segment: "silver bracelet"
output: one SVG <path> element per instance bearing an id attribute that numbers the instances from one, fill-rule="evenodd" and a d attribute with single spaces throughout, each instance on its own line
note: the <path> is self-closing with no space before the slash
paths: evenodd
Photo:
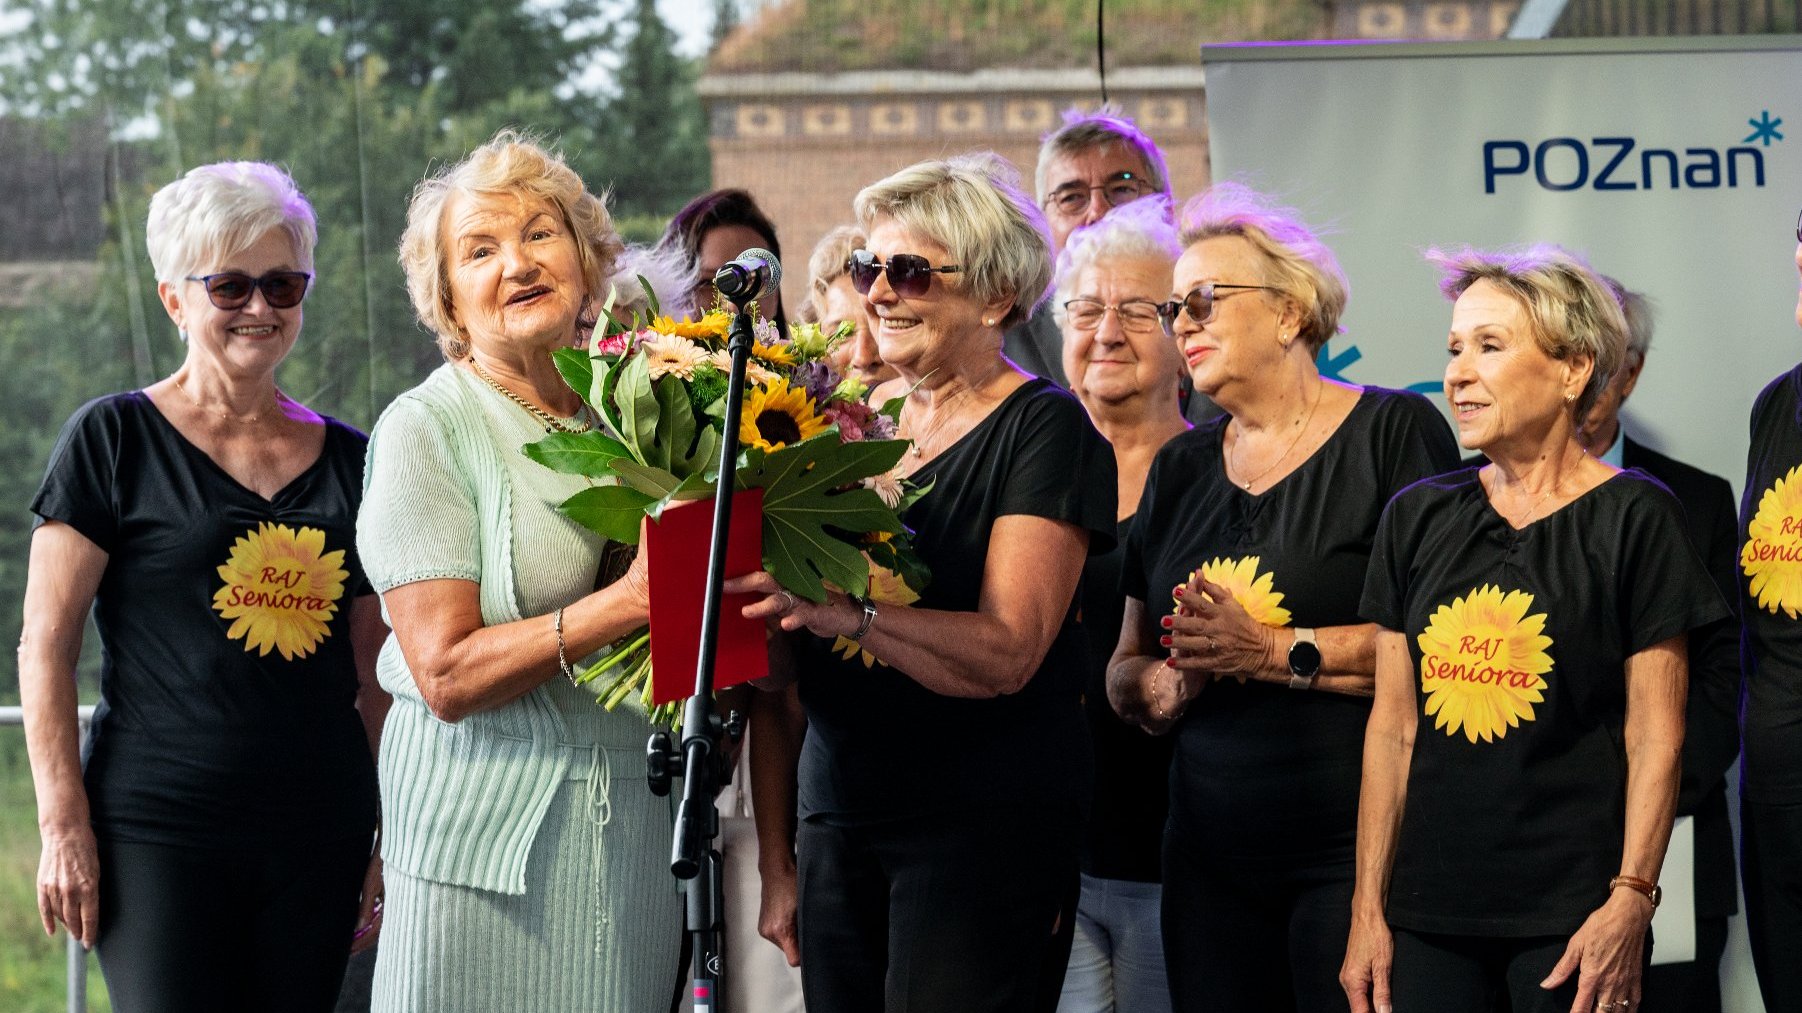
<path id="1" fill-rule="evenodd" d="M 859 641 L 868 634 L 877 615 L 877 611 L 874 601 L 868 598 L 860 598 L 855 595 L 848 595 L 852 603 L 861 606 L 863 615 L 857 630 L 847 638 L 854 642 Z"/>
<path id="2" fill-rule="evenodd" d="M 578 685 L 575 674 L 566 659 L 566 646 L 563 629 L 563 607 L 559 607 L 554 613 L 554 623 L 557 646 L 557 658 L 559 669 L 564 676 L 573 685 Z"/>

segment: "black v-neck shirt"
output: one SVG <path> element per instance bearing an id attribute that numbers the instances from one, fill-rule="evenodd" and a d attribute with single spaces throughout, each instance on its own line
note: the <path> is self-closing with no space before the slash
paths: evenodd
<path id="1" fill-rule="evenodd" d="M 96 832 L 118 840 L 202 846 L 328 841 L 372 832 L 378 803 L 373 762 L 355 705 L 357 681 L 348 629 L 351 602 L 371 591 L 355 554 L 355 518 L 361 495 L 365 436 L 329 418 L 319 459 L 268 500 L 246 488 L 179 432 L 141 391 L 99 398 L 78 410 L 64 426 L 31 509 L 39 518 L 64 522 L 109 554 L 93 605 L 102 648 L 101 691 L 84 771 Z"/>
<path id="2" fill-rule="evenodd" d="M 1627 657 L 1728 615 L 1725 604 L 1685 534 L 1680 506 L 1664 486 L 1638 470 L 1622 472 L 1518 531 L 1491 506 L 1475 467 L 1420 482 L 1395 498 L 1382 519 L 1363 597 L 1363 615 L 1386 629 L 1405 633 L 1417 681 L 1417 727 L 1387 911 L 1391 924 L 1420 932 L 1509 937 L 1569 934 L 1608 898 L 1608 880 L 1619 871 L 1624 838 L 1627 767 L 1624 746 Z"/>
<path id="3" fill-rule="evenodd" d="M 831 650 L 831 641 L 812 637 L 800 640 L 799 690 L 809 721 L 799 776 L 800 814 L 851 824 L 940 812 L 980 812 L 1008 808 L 1077 814 L 1085 805 L 1091 766 L 1081 696 L 1087 653 L 1072 601 L 1062 627 L 1034 676 L 1020 692 L 982 700 L 939 695 L 888 666 L 845 659 Z M 972 612 L 978 608 L 993 526 L 999 516 L 1026 515 L 1069 523 L 1090 532 L 1090 553 L 1106 552 L 1114 543 L 1117 480 L 1112 452 L 1072 394 L 1042 379 L 1032 379 L 1014 391 L 970 432 L 914 473 L 914 480 L 932 487 L 902 515 L 932 578 L 915 608 Z"/>
<path id="4" fill-rule="evenodd" d="M 1751 418 L 1751 438 L 1740 520 L 1739 581 L 1746 642 L 1742 788 L 1745 800 L 1766 805 L 1802 805 L 1802 396 L 1802 365 L 1771 381 L 1755 402 Z"/>
<path id="5" fill-rule="evenodd" d="M 1421 395 L 1372 387 L 1363 390 L 1348 416 L 1315 453 L 1267 491 L 1253 496 L 1227 479 L 1223 451 L 1226 416 L 1171 439 L 1154 459 L 1126 549 L 1120 585 L 1126 595 L 1145 602 L 1146 637 L 1155 644 L 1159 620 L 1172 610 L 1172 590 L 1195 570 L 1216 562 L 1236 565 L 1256 599 L 1247 610 L 1271 625 L 1309 628 L 1361 624 L 1357 608 L 1378 519 L 1393 493 L 1424 477 L 1456 467 L 1457 449 L 1439 412 Z M 1350 853 L 1355 831 L 1364 729 L 1370 709 L 1367 699 L 1229 678 L 1208 682 L 1181 716 L 1170 780 L 1171 822 L 1195 845 L 1215 854 L 1260 857 Z"/>

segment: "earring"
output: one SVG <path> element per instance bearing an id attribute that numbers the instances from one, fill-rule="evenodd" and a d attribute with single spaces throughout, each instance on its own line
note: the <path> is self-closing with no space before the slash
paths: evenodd
<path id="1" fill-rule="evenodd" d="M 984 325 L 987 327 L 994 327 L 996 322 L 993 318 L 986 318 L 984 321 Z"/>
<path id="2" fill-rule="evenodd" d="M 1564 396 L 1564 401 L 1567 406 L 1573 405 L 1576 398 L 1575 394 L 1567 392 Z"/>
<path id="3" fill-rule="evenodd" d="M 178 337 L 183 343 L 187 343 L 189 340 L 188 332 L 184 329 L 178 328 Z"/>

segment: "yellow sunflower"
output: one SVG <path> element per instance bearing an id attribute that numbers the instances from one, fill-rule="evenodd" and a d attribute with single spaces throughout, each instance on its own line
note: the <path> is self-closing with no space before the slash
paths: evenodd
<path id="1" fill-rule="evenodd" d="M 911 604 L 919 600 L 919 595 L 896 574 L 876 564 L 866 553 L 865 558 L 869 566 L 869 588 L 868 597 L 875 602 L 902 605 Z M 832 649 L 840 653 L 844 660 L 854 660 L 860 656 L 865 668 L 871 668 L 881 662 L 858 642 L 839 635 L 835 640 Z"/>
<path id="2" fill-rule="evenodd" d="M 244 639 L 246 651 L 256 650 L 261 657 L 275 649 L 289 661 L 312 653 L 330 632 L 329 623 L 345 590 L 344 549 L 325 552 L 325 533 L 319 529 L 262 522 L 257 529 L 236 539 L 226 563 L 215 570 L 224 583 L 214 595 L 213 608 L 232 623 L 225 634 L 230 640 Z"/>
<path id="3" fill-rule="evenodd" d="M 803 388 L 789 387 L 788 380 L 778 377 L 765 384 L 752 389 L 744 406 L 739 438 L 743 446 L 772 451 L 815 435 L 825 430 L 829 424 L 815 411 L 816 407 Z"/>
<path id="4" fill-rule="evenodd" d="M 1747 527 L 1747 540 L 1742 550 L 1740 560 L 1743 573 L 1749 578 L 1749 591 L 1759 607 L 1775 615 L 1780 609 L 1794 620 L 1802 609 L 1802 465 L 1779 478 L 1761 495 L 1757 511 Z"/>
<path id="5" fill-rule="evenodd" d="M 1533 596 L 1519 590 L 1506 592 L 1488 584 L 1438 608 L 1416 641 L 1422 652 L 1420 672 L 1426 715 L 1435 716 L 1435 727 L 1454 737 L 1461 729 L 1468 742 L 1493 742 L 1524 721 L 1535 720 L 1534 704 L 1542 702 L 1553 662 L 1546 650 L 1554 641 L 1544 634 L 1546 614 L 1527 615 Z"/>
<path id="6" fill-rule="evenodd" d="M 1267 572 L 1260 575 L 1257 571 L 1262 558 L 1258 556 L 1249 556 L 1237 560 L 1216 558 L 1190 574 L 1191 581 L 1198 574 L 1205 579 L 1226 589 L 1253 620 L 1263 625 L 1274 627 L 1287 627 L 1291 621 L 1291 612 L 1280 606 L 1285 594 L 1273 590 L 1274 574 Z"/>
<path id="7" fill-rule="evenodd" d="M 753 342 L 753 357 L 774 365 L 791 366 L 796 364 L 797 359 L 787 345 L 783 343 L 766 344 L 761 342 Z"/>
<path id="8" fill-rule="evenodd" d="M 662 334 L 691 339 L 717 341 L 724 340 L 728 334 L 730 318 L 723 310 L 708 310 L 698 321 L 687 318 L 677 321 L 668 316 L 660 316 L 652 323 L 652 329 Z"/>

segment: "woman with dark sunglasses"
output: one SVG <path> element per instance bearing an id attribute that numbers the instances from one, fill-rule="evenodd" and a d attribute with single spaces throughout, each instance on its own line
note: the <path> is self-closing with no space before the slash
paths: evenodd
<path id="1" fill-rule="evenodd" d="M 794 638 L 800 697 L 809 721 L 799 767 L 800 958 L 808 1006 L 819 1010 L 956 1011 L 1049 1011 L 1055 1007 L 1070 943 L 1089 766 L 1081 695 L 1083 652 L 1074 599 L 1085 555 L 1112 546 L 1115 521 L 1114 459 L 1075 398 L 1049 381 L 1026 376 L 1002 356 L 1002 333 L 1043 301 L 1052 274 L 1045 221 L 1005 161 L 987 153 L 913 166 L 861 191 L 854 205 L 869 240 L 849 264 L 883 358 L 900 376 L 876 391 L 876 400 L 905 395 L 900 427 L 915 442 L 898 469 L 930 490 L 903 513 L 932 577 L 920 600 L 909 606 L 862 601 L 837 593 L 818 606 L 781 593 L 767 573 L 740 579 L 733 587 L 765 595 L 746 615 L 776 619 Z M 855 641 L 871 662 L 832 650 L 839 637 Z M 793 810 L 759 797 L 760 818 Z"/>
<path id="2" fill-rule="evenodd" d="M 373 944 L 381 913 L 380 861 L 371 856 L 378 816 L 373 751 L 389 701 L 375 681 L 372 661 L 386 629 L 354 544 L 365 448 L 364 435 L 297 402 L 277 388 L 274 374 L 300 335 L 316 235 L 314 212 L 288 175 L 268 164 L 237 162 L 203 166 L 161 189 L 151 201 L 145 237 L 163 305 L 187 347 L 174 374 L 143 389 L 90 401 L 65 425 L 32 508 L 40 520 L 32 540 L 19 671 L 43 842 L 37 898 L 46 931 L 60 921 L 86 946 L 96 946 L 114 1005 L 121 1009 L 216 1009 L 222 995 L 241 1008 L 319 1012 L 333 1008 L 349 953 Z M 79 757 L 74 674 L 90 606 L 102 643 L 101 694 L 87 757 Z"/>
<path id="3" fill-rule="evenodd" d="M 1337 329 L 1348 291 L 1335 256 L 1295 215 L 1241 185 L 1219 184 L 1190 204 L 1183 217 L 1184 253 L 1174 269 L 1175 298 L 1160 309 L 1197 388 L 1228 413 L 1166 443 L 1152 464 L 1121 568 L 1126 612 L 1108 677 L 1110 696 L 1121 716 L 1177 738 L 1163 855 L 1162 931 L 1175 1010 L 1344 1010 L 1348 1003 L 1335 978 L 1349 921 L 1360 758 L 1372 687 L 1374 629 L 1356 614 L 1372 536 L 1388 497 L 1412 482 L 1457 465 L 1456 449 L 1435 407 L 1418 395 L 1334 382 L 1319 375 L 1315 356 Z"/>
<path id="4" fill-rule="evenodd" d="M 1794 762 L 1802 747 L 1796 714 L 1802 713 L 1802 600 L 1802 513 L 1793 491 L 1802 476 L 1802 368 L 1802 364 L 1770 383 L 1755 402 L 1741 522 L 1745 543 L 1741 549 L 1742 609 L 1747 634 L 1742 813 L 1745 897 L 1752 953 L 1765 1005 L 1772 1010 L 1802 1008 L 1802 970 L 1793 958 L 1793 942 L 1802 936 L 1802 872 L 1794 859 L 1802 850 L 1802 766 Z M 1794 264 L 1802 276 L 1802 216 L 1796 222 Z M 1802 327 L 1802 296 L 1799 292 L 1795 320 Z"/>

